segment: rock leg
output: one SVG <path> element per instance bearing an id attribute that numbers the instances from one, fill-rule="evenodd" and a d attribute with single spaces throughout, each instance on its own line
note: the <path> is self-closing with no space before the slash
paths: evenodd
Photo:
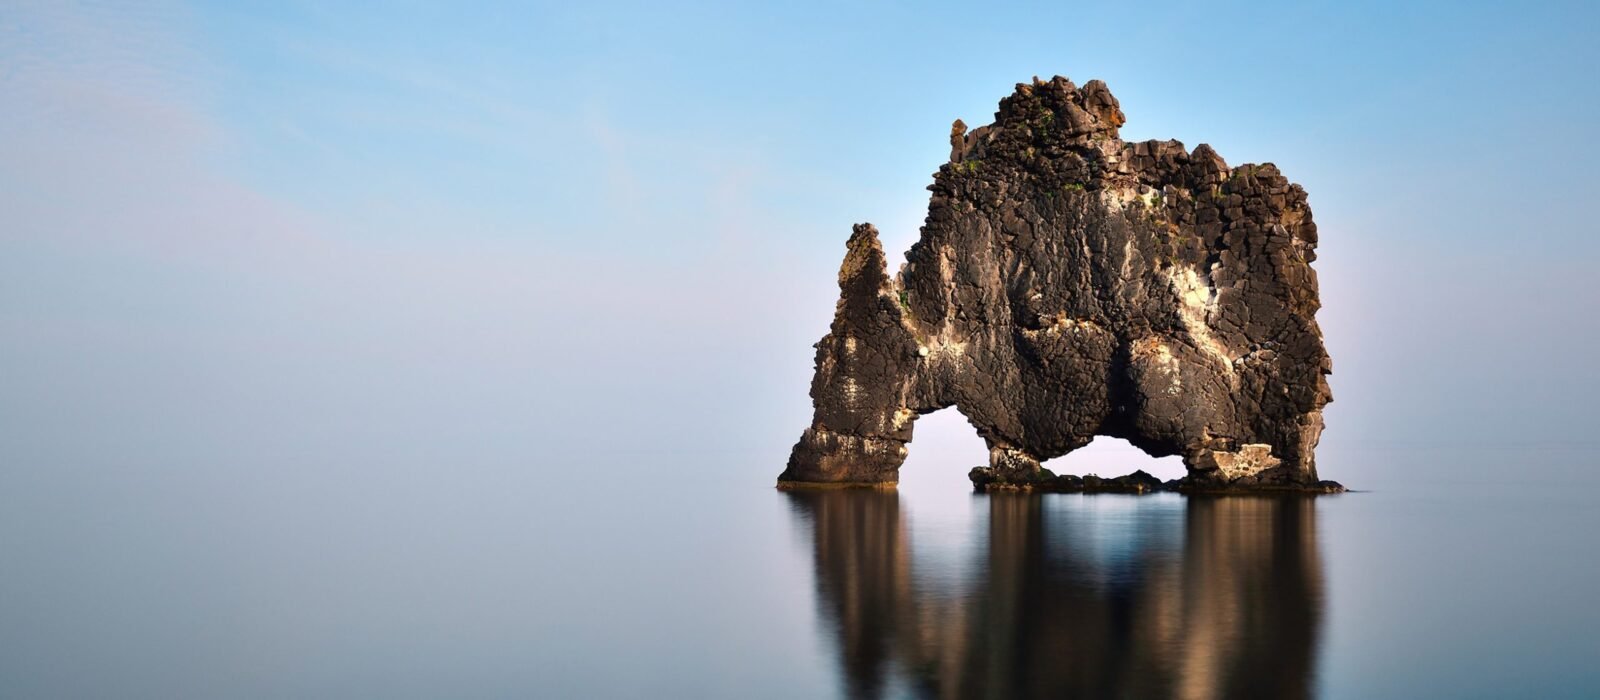
<path id="1" fill-rule="evenodd" d="M 902 304 L 894 281 L 887 275 L 885 258 L 874 227 L 864 224 L 855 226 L 839 276 L 841 296 L 830 332 L 817 344 L 816 369 L 811 391 L 815 411 L 813 422 L 795 446 L 778 484 L 789 487 L 811 484 L 883 485 L 896 483 L 917 413 L 906 406 L 919 349 L 904 321 Z"/>
<path id="2" fill-rule="evenodd" d="M 976 467 L 968 474 L 976 489 L 983 490 L 993 488 L 1028 488 L 1053 482 L 1055 475 L 1042 467 L 1038 458 L 1026 451 L 1016 447 L 997 445 L 990 443 L 990 464 L 986 467 Z"/>

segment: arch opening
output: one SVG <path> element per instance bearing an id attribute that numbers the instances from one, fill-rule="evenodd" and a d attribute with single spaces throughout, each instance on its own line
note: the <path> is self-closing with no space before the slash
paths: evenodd
<path id="1" fill-rule="evenodd" d="M 1093 474 L 1103 477 L 1117 477 L 1143 470 L 1164 481 L 1183 478 L 1187 473 L 1181 456 L 1154 457 L 1124 439 L 1102 435 L 1096 437 L 1087 445 L 1063 456 L 1043 461 L 1040 465 L 1056 474 L 1088 475 Z"/>
<path id="2" fill-rule="evenodd" d="M 988 465 L 989 458 L 988 448 L 976 429 L 957 408 L 952 406 L 919 416 L 913 428 L 914 440 L 907 445 L 907 455 L 899 470 L 899 490 L 904 493 L 938 492 L 948 494 L 958 494 L 970 492 L 972 488 L 968 475 L 973 467 Z"/>

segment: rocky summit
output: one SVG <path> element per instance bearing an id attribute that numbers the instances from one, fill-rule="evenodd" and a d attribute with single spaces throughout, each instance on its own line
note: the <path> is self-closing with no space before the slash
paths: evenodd
<path id="1" fill-rule="evenodd" d="M 838 278 L 841 295 L 830 331 L 816 346 L 813 420 L 794 448 L 779 486 L 894 484 L 919 416 L 954 405 L 974 426 L 989 447 L 989 464 L 971 471 L 977 488 L 1159 490 L 1151 477 L 1093 480 L 1051 474 L 1040 461 L 1067 454 L 1101 435 L 1125 439 L 1152 456 L 1182 456 L 1188 474 L 1165 487 L 1189 492 L 1272 489 L 1332 492 L 1343 488 L 1318 478 L 1314 458 L 1330 393 L 1326 378 L 1332 367 L 1314 316 L 1320 305 L 1314 269 L 1317 229 L 1304 191 L 1270 164 L 1230 166 L 1205 143 L 1190 151 L 1177 141 L 1123 142 L 1118 135 L 1125 115 L 1105 84 L 1057 78 L 1020 85 L 1001 102 L 993 124 L 970 130 L 959 120 L 952 127 L 950 160 L 935 174 L 927 219 L 898 273 L 891 275 L 874 226 L 855 225 Z"/>

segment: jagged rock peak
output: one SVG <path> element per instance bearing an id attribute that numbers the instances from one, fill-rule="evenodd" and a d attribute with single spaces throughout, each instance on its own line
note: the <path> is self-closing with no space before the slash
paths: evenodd
<path id="1" fill-rule="evenodd" d="M 1055 477 L 1038 465 L 1103 435 L 1125 438 L 1154 456 L 1182 455 L 1190 472 L 1177 489 L 1336 489 L 1316 478 L 1313 451 L 1322 430 L 1321 408 L 1332 399 L 1324 376 L 1332 370 L 1314 316 L 1319 304 L 1313 262 L 1318 236 L 1305 193 L 1270 164 L 1230 167 L 1204 143 L 1189 153 L 1179 141 L 1122 142 L 1117 129 L 1126 121 L 1117 100 L 1100 80 L 1079 87 L 1061 76 L 1022 84 L 1000 102 L 994 123 L 970 130 L 958 119 L 950 130 L 951 157 L 934 176 L 927 219 L 899 274 L 891 275 L 874 227 L 856 225 L 839 276 L 841 294 L 831 330 L 817 345 L 813 422 L 793 451 L 780 484 L 893 484 L 917 416 L 952 405 L 967 417 L 990 447 L 990 464 L 974 470 L 972 480 L 981 488 L 1073 487 L 1076 477 Z"/>

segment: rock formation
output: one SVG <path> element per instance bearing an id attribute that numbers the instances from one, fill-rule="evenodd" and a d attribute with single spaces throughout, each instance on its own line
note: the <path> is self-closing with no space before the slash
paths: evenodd
<path id="1" fill-rule="evenodd" d="M 958 120 L 951 131 L 952 158 L 935 175 L 927 220 L 898 273 L 891 276 L 874 226 L 856 225 L 839 276 L 841 295 L 830 332 L 817 344 L 813 421 L 794 449 L 779 485 L 895 483 L 917 416 L 954 405 L 990 447 L 990 463 L 971 474 L 978 487 L 1072 487 L 1071 477 L 1054 477 L 1039 462 L 1065 454 L 1101 435 L 1123 438 L 1153 456 L 1181 455 L 1188 470 L 1182 490 L 1272 489 L 1339 490 L 1333 482 L 1318 482 L 1313 455 L 1331 396 L 1325 377 L 1332 368 L 1314 317 L 1319 303 L 1314 269 L 1317 232 L 1304 192 L 1269 164 L 1229 167 L 1207 144 L 1188 151 L 1177 141 L 1122 142 L 1117 134 L 1125 116 L 1104 83 L 1093 80 L 1080 88 L 1060 77 L 1021 85 L 1001 102 L 993 124 L 970 131 Z"/>

